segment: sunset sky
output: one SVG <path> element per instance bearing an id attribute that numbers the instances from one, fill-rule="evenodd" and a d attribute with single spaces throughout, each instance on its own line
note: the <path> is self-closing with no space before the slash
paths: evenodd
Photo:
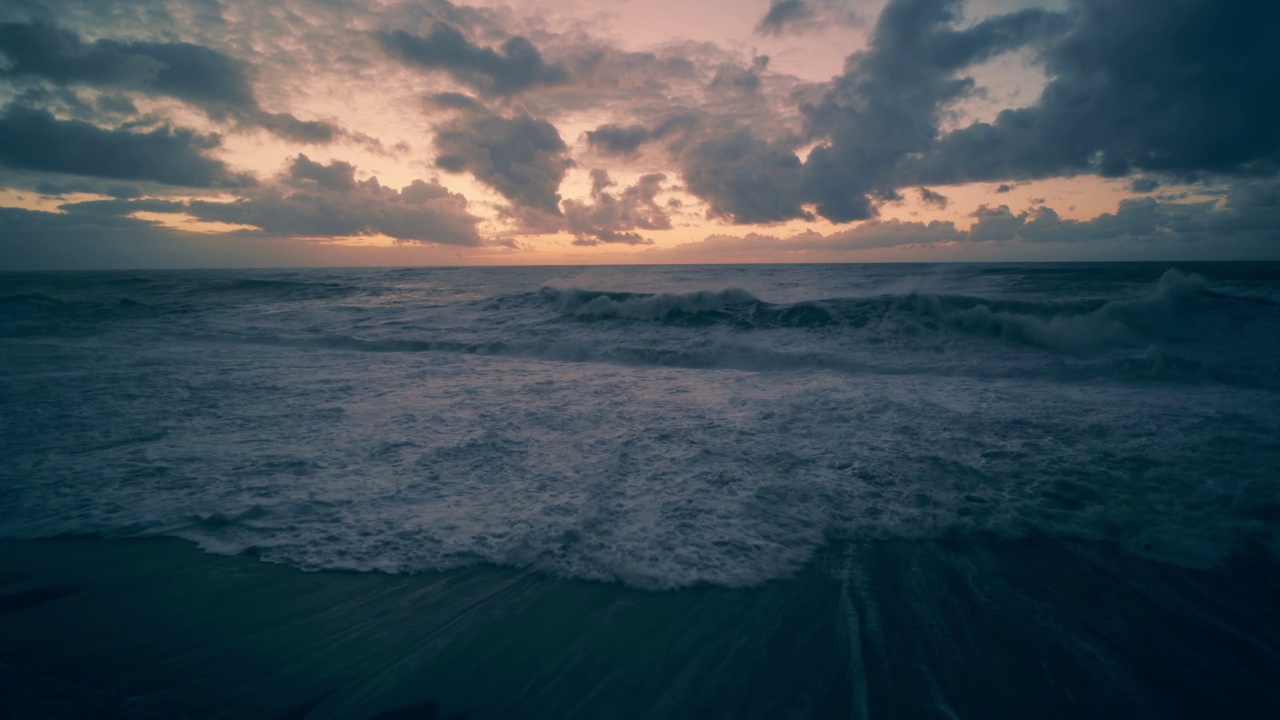
<path id="1" fill-rule="evenodd" d="M 1189 259 L 1280 258 L 1280 4 L 1247 0 L 566 0 L 489 1 L 8 0 L 0 10 L 0 270 L 113 267 Z"/>

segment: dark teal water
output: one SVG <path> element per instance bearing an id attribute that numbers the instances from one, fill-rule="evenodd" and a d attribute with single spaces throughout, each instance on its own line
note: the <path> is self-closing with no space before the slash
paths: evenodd
<path id="1" fill-rule="evenodd" d="M 59 717 L 171 717 L 372 718 L 489 717 L 536 718 L 939 718 L 1106 717 L 1127 718 L 1270 717 L 1280 694 L 1280 613 L 1274 601 L 1280 582 L 1274 558 L 1242 554 L 1213 571 L 1191 570 L 1134 556 L 1113 545 L 1043 540 L 855 543 L 823 551 L 795 576 L 746 590 L 702 586 L 667 592 L 640 591 L 616 584 L 564 580 L 542 573 L 486 567 L 413 575 L 306 573 L 241 557 L 211 557 L 176 543 L 72 539 L 1 544 L 0 689 L 22 683 L 31 706 L 71 708 Z"/>

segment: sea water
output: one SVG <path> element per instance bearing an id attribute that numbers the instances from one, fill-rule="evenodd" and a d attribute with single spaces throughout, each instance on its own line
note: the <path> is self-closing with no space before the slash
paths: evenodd
<path id="1" fill-rule="evenodd" d="M 148 698 L 193 715 L 330 718 L 454 717 L 637 718 L 1272 717 L 1280 693 L 1280 264 L 847 265 L 254 270 L 0 274 L 0 539 L 58 539 L 0 543 L 0 687 L 50 686 L 40 704 Z M 210 553 L 155 540 L 182 537 Z"/>
<path id="2" fill-rule="evenodd" d="M 247 551 L 300 568 L 421 572 L 485 564 L 654 590 L 702 585 L 749 587 L 792 576 L 824 546 L 864 539 L 1043 538 L 1110 542 L 1130 553 L 1186 567 L 1210 567 L 1252 546 L 1280 556 L 1280 266 L 1276 264 L 1010 264 L 348 269 L 29 273 L 0 276 L 0 538 L 34 538 L 70 534 L 112 537 L 177 536 L 224 555 Z"/>

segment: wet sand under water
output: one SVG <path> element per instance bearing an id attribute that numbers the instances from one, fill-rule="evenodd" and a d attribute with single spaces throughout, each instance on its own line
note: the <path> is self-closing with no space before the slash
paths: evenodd
<path id="1" fill-rule="evenodd" d="M 557 578 L 541 573 L 489 567 L 411 575 L 301 571 L 243 556 L 210 556 L 179 540 L 60 539 L 0 542 L 0 695 L 14 717 L 426 718 L 835 717 L 845 718 L 1272 717 L 1280 699 L 1280 564 L 1263 550 L 1214 570 L 1192 570 L 1138 558 L 1110 545 L 1049 541 L 861 542 L 826 549 L 796 577 L 746 589 L 704 587 L 659 593 Z"/>

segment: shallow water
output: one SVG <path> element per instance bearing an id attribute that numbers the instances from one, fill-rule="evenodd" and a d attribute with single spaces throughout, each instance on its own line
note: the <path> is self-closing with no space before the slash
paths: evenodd
<path id="1" fill-rule="evenodd" d="M 378 718 L 1074 718 L 1270 718 L 1280 697 L 1280 572 L 1268 556 L 1239 556 L 1214 571 L 1194 570 L 1140 558 L 1111 544 L 1049 541 L 873 541 L 829 546 L 792 577 L 745 590 L 706 586 L 666 592 L 634 590 L 620 584 L 562 580 L 545 573 L 486 567 L 407 575 L 300 571 L 247 558 L 204 555 L 176 541 L 61 539 L 0 544 L 0 689 L 24 684 L 39 710 L 62 706 L 61 717 Z"/>

